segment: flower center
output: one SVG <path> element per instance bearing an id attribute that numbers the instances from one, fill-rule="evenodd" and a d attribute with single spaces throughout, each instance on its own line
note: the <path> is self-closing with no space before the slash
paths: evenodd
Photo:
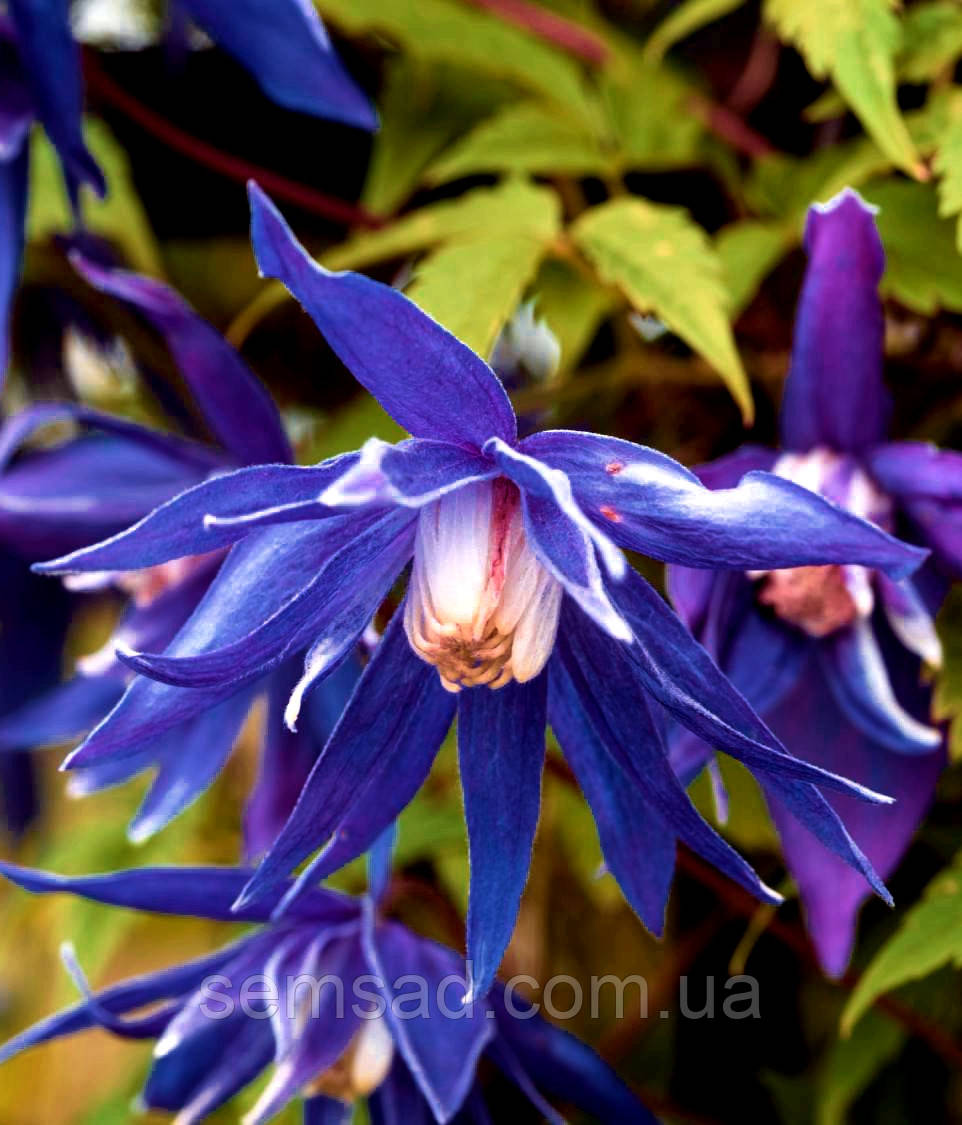
<path id="1" fill-rule="evenodd" d="M 779 617 L 814 637 L 824 637 L 840 628 L 853 623 L 858 615 L 855 602 L 847 587 L 842 567 L 835 565 L 808 566 L 768 572 L 762 580 L 758 594 L 758 601 L 763 605 L 770 606 Z"/>
<path id="2" fill-rule="evenodd" d="M 821 638 L 872 614 L 874 603 L 871 570 L 861 566 L 821 565 L 749 573 L 749 578 L 760 579 L 757 596 L 760 604 L 771 607 L 777 616 L 811 636 Z M 841 507 L 886 529 L 891 530 L 892 516 L 890 503 L 853 459 L 826 449 L 817 448 L 805 454 L 788 453 L 781 456 L 773 467 L 773 473 L 827 497 Z"/>
<path id="3" fill-rule="evenodd" d="M 421 510 L 416 540 L 414 563 L 404 620 L 407 635 L 416 654 L 438 668 L 442 686 L 453 692 L 476 686 L 501 687 L 513 680 L 524 682 L 535 677 L 543 668 L 554 644 L 561 601 L 561 587 L 538 560 L 527 541 L 517 487 L 503 478 L 468 485 L 449 493 Z"/>
<path id="4" fill-rule="evenodd" d="M 306 1096 L 324 1095 L 349 1103 L 359 1098 L 366 1097 L 381 1085 L 389 1073 L 393 1061 L 394 1049 L 393 1039 L 383 1018 L 378 1017 L 364 1022 L 340 1058 L 330 1067 L 303 1089 Z"/>

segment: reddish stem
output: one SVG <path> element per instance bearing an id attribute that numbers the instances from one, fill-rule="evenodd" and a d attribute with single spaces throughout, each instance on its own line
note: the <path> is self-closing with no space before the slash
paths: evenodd
<path id="1" fill-rule="evenodd" d="M 241 183 L 254 180 L 271 195 L 324 218 L 347 226 L 382 227 L 385 221 L 361 207 L 323 193 L 219 149 L 178 127 L 125 90 L 103 70 L 93 55 L 88 53 L 84 60 L 84 71 L 89 89 L 102 101 L 119 111 L 170 148 L 181 153 L 201 165 Z"/>
<path id="2" fill-rule="evenodd" d="M 483 9 L 582 60 L 596 66 L 605 63 L 609 54 L 609 49 L 602 39 L 574 22 L 542 8 L 529 0 L 467 0 L 470 4 Z"/>
<path id="3" fill-rule="evenodd" d="M 757 158 L 772 155 L 777 151 L 766 138 L 746 124 L 739 116 L 730 109 L 695 94 L 690 100 L 691 107 L 709 129 L 737 150 L 750 157 Z"/>

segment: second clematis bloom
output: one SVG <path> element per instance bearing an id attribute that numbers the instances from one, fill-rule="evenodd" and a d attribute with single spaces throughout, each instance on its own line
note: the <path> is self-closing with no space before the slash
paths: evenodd
<path id="1" fill-rule="evenodd" d="M 401 294 L 361 275 L 329 273 L 310 259 L 268 199 L 252 186 L 253 245 L 262 273 L 281 279 L 305 307 L 337 355 L 412 437 L 393 446 L 378 441 L 312 468 L 260 467 L 226 475 L 185 492 L 124 533 L 41 567 L 46 573 L 137 569 L 235 544 L 207 597 L 164 654 L 126 651 L 121 657 L 143 676 L 67 763 L 69 769 L 122 759 L 157 734 L 307 647 L 304 672 L 289 701 L 286 719 L 294 727 L 306 694 L 344 660 L 413 558 L 409 588 L 363 673 L 284 830 L 242 896 L 241 905 L 271 894 L 290 870 L 322 848 L 277 906 L 282 912 L 315 882 L 370 846 L 419 789 L 456 714 L 471 867 L 468 950 L 477 995 L 489 988 L 513 928 L 538 820 L 546 725 L 550 723 L 594 811 L 607 863 L 643 922 L 660 933 L 679 839 L 765 900 L 779 899 L 697 814 L 671 770 L 661 733 L 665 712 L 742 761 L 779 794 L 803 826 L 886 893 L 819 790 L 822 786 L 877 801 L 878 795 L 789 755 L 661 598 L 625 561 L 623 547 L 669 561 L 736 570 L 862 563 L 899 579 L 915 569 L 926 555 L 782 477 L 756 472 L 730 491 L 712 492 L 674 460 L 643 446 L 585 433 L 551 430 L 518 440 L 514 411 L 492 368 Z"/>
<path id="2" fill-rule="evenodd" d="M 96 1027 L 128 1039 L 155 1039 L 152 1064 L 140 1101 L 144 1108 L 175 1112 L 177 1125 L 199 1123 L 271 1067 L 273 1075 L 242 1125 L 265 1125 L 296 1098 L 303 1098 L 303 1125 L 345 1125 L 353 1119 L 354 1102 L 367 1099 L 371 1125 L 429 1125 L 433 1122 L 489 1122 L 477 1069 L 483 1057 L 492 1062 L 549 1123 L 562 1125 L 563 1119 L 546 1098 L 577 1106 L 605 1125 L 654 1125 L 654 1118 L 595 1053 L 567 1032 L 548 1023 L 508 987 L 498 984 L 488 1000 L 463 1009 L 464 963 L 456 953 L 383 916 L 379 900 L 388 882 L 382 869 L 370 897 L 359 900 L 317 887 L 281 923 L 270 923 L 271 898 L 237 916 L 230 905 L 250 873 L 234 868 L 158 868 L 70 878 L 0 863 L 0 874 L 34 894 L 70 893 L 92 901 L 148 912 L 254 923 L 256 927 L 215 953 L 90 993 L 68 946 L 63 958 L 85 996 L 79 1004 L 28 1029 L 0 1049 L 0 1063 L 31 1047 Z"/>
<path id="3" fill-rule="evenodd" d="M 756 710 L 801 757 L 895 796 L 893 807 L 869 810 L 835 793 L 829 798 L 876 869 L 886 878 L 903 854 L 930 801 L 944 758 L 941 733 L 929 724 L 930 693 L 920 682 L 921 664 L 938 667 L 942 654 L 932 618 L 946 588 L 945 577 L 962 576 L 962 456 L 916 443 L 885 441 L 891 404 L 882 379 L 884 322 L 878 290 L 885 257 L 870 207 L 849 189 L 809 213 L 805 239 L 809 262 L 798 311 L 792 357 L 781 413 L 782 452 L 749 445 L 697 471 L 710 488 L 729 489 L 751 471 L 768 470 L 819 492 L 840 507 L 932 549 L 932 561 L 915 576 L 898 580 L 874 568 L 851 564 L 723 574 L 672 566 L 668 586 L 678 611 Z M 832 975 L 843 973 L 851 954 L 858 910 L 866 897 L 864 886 L 831 852 L 798 831 L 795 820 L 778 795 L 768 791 L 769 802 L 822 965 Z M 686 783 L 712 760 L 710 743 L 682 731 L 673 742 L 672 759 Z"/>

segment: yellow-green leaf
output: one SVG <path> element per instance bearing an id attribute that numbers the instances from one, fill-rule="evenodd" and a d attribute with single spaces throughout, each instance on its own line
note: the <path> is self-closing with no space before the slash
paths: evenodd
<path id="1" fill-rule="evenodd" d="M 932 185 L 892 179 L 867 185 L 862 191 L 866 199 L 880 208 L 877 223 L 886 254 L 887 266 L 882 282 L 883 292 L 896 298 L 907 307 L 928 316 L 940 308 L 962 312 L 962 259 L 956 247 L 954 222 L 939 216 L 936 190 Z"/>
<path id="2" fill-rule="evenodd" d="M 507 79 L 584 115 L 588 112 L 580 67 L 573 59 L 514 26 L 491 15 L 454 0 L 329 0 L 314 0 L 323 16 L 353 36 L 366 35 L 384 36 L 396 42 L 412 55 L 425 59 L 459 65 L 481 73 Z"/>
<path id="3" fill-rule="evenodd" d="M 373 213 L 386 216 L 397 210 L 414 190 L 425 168 L 454 139 L 461 136 L 515 92 L 511 86 L 496 79 L 466 73 L 463 69 L 408 56 L 398 56 L 389 64 L 379 104 L 381 126 L 376 136 L 361 201 Z"/>
<path id="4" fill-rule="evenodd" d="M 943 662 L 936 684 L 933 699 L 933 715 L 938 722 L 950 722 L 949 735 L 949 753 L 953 761 L 962 761 L 962 588 L 952 587 L 937 617 L 937 629 L 943 652 Z"/>
<path id="5" fill-rule="evenodd" d="M 330 269 L 359 269 L 376 262 L 411 254 L 450 240 L 483 237 L 514 232 L 529 234 L 547 239 L 553 237 L 557 222 L 557 197 L 548 189 L 534 186 L 524 180 L 512 180 L 493 188 L 479 188 L 456 199 L 429 205 L 402 217 L 384 229 L 362 233 L 324 255 L 322 261 Z"/>
<path id="6" fill-rule="evenodd" d="M 897 61 L 899 79 L 912 83 L 925 83 L 949 68 L 962 54 L 962 7 L 954 0 L 934 0 L 934 2 L 913 5 L 906 11 L 903 23 L 903 46 Z"/>
<path id="7" fill-rule="evenodd" d="M 426 172 L 426 181 L 435 184 L 482 172 L 517 172 L 537 174 L 560 174 L 578 176 L 604 174 L 612 166 L 612 157 L 583 125 L 560 114 L 549 105 L 536 102 L 522 102 L 503 109 L 493 117 L 481 123 L 441 156 Z"/>
<path id="8" fill-rule="evenodd" d="M 962 253 L 962 100 L 956 98 L 946 102 L 946 117 L 937 152 L 933 164 L 934 169 L 940 177 L 938 184 L 939 215 L 943 217 L 956 217 L 956 246 Z"/>
<path id="9" fill-rule="evenodd" d="M 812 74 L 819 79 L 831 78 L 867 131 L 893 162 L 913 176 L 922 175 L 919 157 L 896 103 L 895 60 L 902 46 L 901 26 L 894 13 L 895 0 L 766 0 L 764 14 L 781 38 L 797 47 L 803 55 Z"/>
<path id="10" fill-rule="evenodd" d="M 699 353 L 720 373 L 747 420 L 752 419 L 753 405 L 748 380 L 737 351 L 726 311 L 730 298 L 724 284 L 722 264 L 704 231 L 681 209 L 652 204 L 640 199 L 619 198 L 585 212 L 572 227 L 571 236 L 605 282 L 617 286 L 640 312 L 653 312 L 675 333 Z"/>
<path id="11" fill-rule="evenodd" d="M 516 309 L 526 289 L 533 279 L 547 250 L 546 240 L 522 234 L 510 234 L 450 244 L 436 250 L 420 262 L 407 293 L 420 306 L 476 352 L 485 357 L 489 355 L 500 330 Z"/>
<path id="12" fill-rule="evenodd" d="M 549 258 L 543 264 L 532 286 L 532 295 L 535 299 L 537 316 L 544 318 L 561 346 L 560 371 L 570 371 L 577 365 L 602 322 L 611 311 L 614 303 L 610 292 L 564 262 Z"/>
<path id="13" fill-rule="evenodd" d="M 859 1019 L 878 997 L 910 981 L 920 979 L 947 964 L 962 968 L 962 853 L 959 853 L 951 865 L 930 883 L 919 902 L 907 913 L 895 935 L 884 945 L 869 965 L 850 997 L 842 1016 L 843 1033 L 850 1031 Z"/>
<path id="14" fill-rule="evenodd" d="M 821 1065 L 816 1083 L 816 1102 L 815 1125 L 844 1125 L 849 1119 L 848 1112 L 851 1105 L 868 1086 L 883 1067 L 897 1055 L 907 1038 L 906 1030 L 889 1016 L 877 1011 L 870 1011 L 850 1036 L 836 1040 L 829 1049 Z"/>
<path id="15" fill-rule="evenodd" d="M 749 304 L 762 282 L 795 241 L 795 233 L 791 226 L 767 221 L 746 219 L 729 224 L 715 235 L 715 248 L 723 266 L 729 299 L 728 311 L 733 320 Z"/>

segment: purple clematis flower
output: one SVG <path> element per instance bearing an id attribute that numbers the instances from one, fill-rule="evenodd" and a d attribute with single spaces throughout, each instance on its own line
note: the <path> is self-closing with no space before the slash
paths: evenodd
<path id="1" fill-rule="evenodd" d="M 9 319 L 12 300 L 19 282 L 26 213 L 30 130 L 35 120 L 41 121 L 60 158 L 70 199 L 76 212 L 80 185 L 86 183 L 102 196 L 107 191 L 103 175 L 84 144 L 82 133 L 82 83 L 79 52 L 70 32 L 67 0 L 9 0 L 6 17 L 0 13 L 0 376 L 5 371 L 9 354 Z"/>
<path id="2" fill-rule="evenodd" d="M 79 217 L 79 187 L 86 183 L 102 196 L 107 192 L 103 174 L 84 144 L 82 131 L 83 89 L 79 49 L 72 36 L 69 21 L 69 0 L 8 0 L 8 18 L 0 14 L 0 374 L 5 370 L 10 350 L 9 331 L 10 308 L 20 277 L 28 189 L 29 133 L 34 120 L 40 120 L 59 155 L 74 212 Z M 229 54 L 250 71 L 267 94 L 284 107 L 369 130 L 377 129 L 377 115 L 371 104 L 343 67 L 311 0 L 171 0 L 177 9 L 189 15 Z"/>
<path id="3" fill-rule="evenodd" d="M 374 439 L 361 450 L 304 470 L 283 466 L 243 470 L 190 489 L 121 535 L 39 567 L 47 573 L 137 569 L 236 544 L 204 601 L 164 654 L 124 651 L 121 658 L 144 676 L 68 761 L 68 768 L 116 768 L 142 745 L 308 648 L 304 671 L 286 707 L 292 729 L 312 687 L 337 668 L 413 557 L 408 592 L 367 665 L 283 832 L 241 898 L 240 906 L 272 894 L 285 875 L 319 847 L 325 846 L 278 905 L 281 911 L 312 884 L 370 846 L 416 793 L 456 713 L 471 865 L 468 949 L 478 996 L 490 985 L 510 936 L 527 872 L 539 810 L 546 723 L 550 722 L 594 810 L 609 868 L 648 928 L 660 933 L 678 839 L 683 840 L 764 900 L 779 899 L 696 813 L 670 768 L 660 729 L 665 710 L 762 776 L 810 830 L 887 894 L 817 787 L 879 799 L 864 788 L 790 756 L 651 587 L 627 565 L 621 547 L 677 562 L 735 569 L 859 562 L 902 578 L 927 555 L 787 480 L 765 473 L 752 473 L 735 489 L 713 493 L 670 457 L 624 441 L 579 432 L 547 431 L 517 440 L 515 416 L 502 386 L 489 366 L 401 294 L 361 275 L 330 273 L 313 263 L 264 194 L 252 186 L 254 248 L 263 274 L 281 279 L 303 304 L 338 356 L 412 437 L 392 447 Z"/>
<path id="4" fill-rule="evenodd" d="M 65 550 L 76 550 L 126 527 L 183 490 L 243 465 L 288 462 L 293 458 L 279 415 L 269 395 L 236 352 L 170 289 L 155 281 L 105 267 L 74 253 L 73 264 L 94 286 L 130 304 L 163 335 L 219 447 L 159 432 L 73 404 L 43 405 L 20 412 L 0 432 L 0 542 L 29 562 Z M 219 772 L 255 699 L 265 693 L 268 703 L 260 777 L 248 804 L 245 827 L 248 856 L 262 854 L 279 832 L 359 673 L 357 659 L 348 659 L 323 691 L 311 698 L 306 722 L 298 733 L 287 731 L 282 720 L 287 698 L 299 675 L 299 659 L 278 666 L 266 680 L 248 683 L 155 739 L 145 739 L 125 761 L 80 770 L 71 780 L 73 793 L 83 794 L 122 782 L 150 767 L 158 773 L 129 831 L 140 840 L 160 829 L 204 791 Z M 114 656 L 117 645 L 165 646 L 204 599 L 225 555 L 216 550 L 134 573 L 89 575 L 77 588 L 112 588 L 128 596 L 128 605 L 110 642 L 100 651 L 81 660 L 75 677 L 46 691 L 35 690 L 57 679 L 58 658 L 43 684 L 33 680 L 34 690 L 8 676 L 11 699 L 0 722 L 0 753 L 67 741 L 85 734 L 123 699 L 132 673 Z M 78 423 L 84 431 L 55 447 L 17 452 L 26 438 L 51 422 Z M 34 611 L 37 629 L 24 644 L 23 629 L 9 631 L 5 615 L 2 644 L 19 643 L 41 663 L 46 615 Z M 25 611 L 21 583 L 8 585 L 13 625 Z M 59 591 L 47 589 L 50 611 L 60 604 Z M 21 562 L 26 583 L 36 581 Z M 11 661 L 26 676 L 27 666 Z"/>
<path id="5" fill-rule="evenodd" d="M 85 996 L 80 1004 L 27 1030 L 0 1049 L 0 1062 L 36 1045 L 97 1026 L 129 1039 L 156 1039 L 152 1064 L 140 1101 L 148 1108 L 177 1112 L 180 1125 L 197 1123 L 273 1065 L 273 1076 L 243 1125 L 266 1123 L 295 1098 L 304 1097 L 304 1125 L 343 1125 L 351 1119 L 353 1101 L 367 1096 L 372 1125 L 489 1121 L 475 1069 L 483 1055 L 492 1061 L 551 1123 L 563 1121 L 546 1097 L 577 1105 L 601 1122 L 648 1125 L 655 1120 L 597 1055 L 568 1033 L 548 1023 L 500 983 L 487 1001 L 461 1007 L 466 981 L 462 959 L 452 951 L 384 918 L 375 899 L 356 900 L 321 888 L 312 889 L 282 921 L 271 923 L 270 913 L 284 889 L 237 915 L 230 907 L 251 872 L 227 868 L 156 868 L 73 879 L 0 863 L 0 873 L 34 893 L 69 892 L 94 901 L 145 911 L 260 924 L 234 943 L 210 955 L 90 993 L 68 949 L 64 958 Z"/>
<path id="6" fill-rule="evenodd" d="M 884 878 L 894 869 L 927 808 L 944 759 L 941 734 L 929 725 L 929 691 L 920 686 L 920 664 L 939 666 L 941 654 L 932 616 L 946 587 L 936 572 L 962 575 L 962 456 L 915 443 L 885 442 L 890 403 L 882 378 L 884 317 L 878 289 L 885 259 L 870 207 L 848 189 L 828 203 L 810 209 L 805 238 L 809 261 L 797 317 L 793 353 L 781 414 L 782 453 L 750 445 L 697 471 L 711 489 L 729 489 L 751 471 L 768 470 L 822 493 L 837 505 L 932 549 L 933 562 L 911 580 L 859 565 L 809 566 L 791 570 L 720 574 L 672 566 L 668 585 L 677 610 L 742 693 L 773 730 L 807 760 L 896 796 L 891 808 L 869 810 L 836 793 L 829 796 L 856 841 Z M 826 971 L 838 976 L 849 962 L 864 887 L 831 852 L 801 833 L 778 793 L 766 791 L 790 869 L 798 885 L 817 952 Z M 681 732 L 673 745 L 673 762 L 686 783 L 712 758 L 710 743 Z"/>

